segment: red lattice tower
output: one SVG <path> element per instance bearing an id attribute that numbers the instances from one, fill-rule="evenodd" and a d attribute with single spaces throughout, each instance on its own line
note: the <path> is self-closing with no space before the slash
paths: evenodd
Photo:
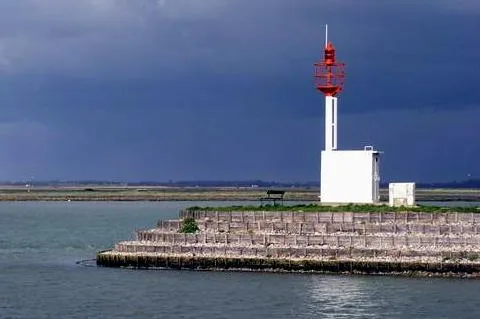
<path id="1" fill-rule="evenodd" d="M 336 62 L 335 49 L 332 43 L 329 41 L 324 50 L 324 60 L 321 61 L 314 64 L 315 69 L 314 74 L 315 82 L 315 86 L 317 90 L 323 93 L 327 96 L 331 96 L 335 97 L 342 91 L 345 77 L 345 71 L 344 73 L 345 64 L 341 62 Z"/>

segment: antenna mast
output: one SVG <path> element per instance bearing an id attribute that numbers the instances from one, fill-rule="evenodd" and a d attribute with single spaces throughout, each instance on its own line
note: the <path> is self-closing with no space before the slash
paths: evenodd
<path id="1" fill-rule="evenodd" d="M 328 24 L 326 24 L 325 27 L 325 48 L 327 47 L 328 43 Z"/>

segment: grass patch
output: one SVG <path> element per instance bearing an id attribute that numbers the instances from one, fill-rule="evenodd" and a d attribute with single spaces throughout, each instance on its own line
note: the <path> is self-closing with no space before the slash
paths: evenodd
<path id="1" fill-rule="evenodd" d="M 194 233 L 198 231 L 199 229 L 199 228 L 194 218 L 190 217 L 183 218 L 179 232 L 182 233 Z"/>
<path id="2" fill-rule="evenodd" d="M 447 207 L 429 206 L 401 207 L 391 207 L 387 205 L 369 205 L 351 204 L 335 206 L 329 206 L 313 204 L 306 204 L 302 205 L 278 205 L 274 206 L 272 205 L 256 206 L 252 205 L 242 206 L 205 207 L 200 207 L 198 206 L 187 208 L 188 211 L 219 211 L 224 212 L 247 211 L 280 211 L 313 212 L 406 212 L 434 212 L 438 213 L 445 212 L 457 212 L 480 213 L 480 207 Z"/>

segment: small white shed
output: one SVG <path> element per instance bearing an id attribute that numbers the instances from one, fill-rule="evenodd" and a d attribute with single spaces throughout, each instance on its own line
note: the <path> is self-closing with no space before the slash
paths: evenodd
<path id="1" fill-rule="evenodd" d="M 409 182 L 411 183 L 389 183 L 389 205 L 393 207 L 394 206 L 415 206 L 415 183 Z"/>

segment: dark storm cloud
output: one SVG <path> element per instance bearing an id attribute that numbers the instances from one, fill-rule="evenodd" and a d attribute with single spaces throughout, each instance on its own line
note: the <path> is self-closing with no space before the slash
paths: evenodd
<path id="1" fill-rule="evenodd" d="M 347 62 L 347 81 L 340 105 L 340 144 L 359 148 L 365 143 L 377 145 L 387 151 L 389 162 L 385 164 L 385 176 L 427 179 L 461 178 L 464 172 L 456 169 L 446 172 L 453 159 L 445 155 L 438 165 L 430 165 L 426 159 L 418 164 L 401 164 L 408 158 L 398 145 L 407 144 L 420 152 L 423 143 L 428 143 L 428 154 L 459 145 L 443 133 L 458 134 L 475 145 L 475 126 L 463 125 L 454 131 L 438 117 L 447 113 L 460 122 L 463 115 L 478 114 L 479 96 L 477 91 L 480 45 L 475 41 L 480 19 L 480 5 L 475 1 L 375 1 L 199 0 L 128 1 L 124 0 L 47 1 L 21 0 L 0 3 L 0 95 L 4 124 L 21 131 L 26 124 L 44 128 L 42 144 L 34 140 L 3 145 L 5 153 L 14 154 L 20 149 L 32 155 L 41 152 L 32 145 L 43 145 L 43 154 L 32 169 L 5 156 L 2 166 L 9 167 L 0 179 L 21 178 L 29 169 L 46 178 L 171 179 L 263 178 L 267 179 L 318 180 L 318 152 L 322 145 L 322 97 L 314 91 L 311 78 L 313 62 L 320 57 L 323 40 L 323 24 L 329 23 L 331 39 L 335 42 L 339 58 Z M 465 166 L 475 170 L 474 158 L 480 155 L 478 148 L 473 147 L 467 156 L 461 152 Z M 413 133 L 406 134 L 411 141 L 405 143 L 405 127 L 413 127 Z"/>

